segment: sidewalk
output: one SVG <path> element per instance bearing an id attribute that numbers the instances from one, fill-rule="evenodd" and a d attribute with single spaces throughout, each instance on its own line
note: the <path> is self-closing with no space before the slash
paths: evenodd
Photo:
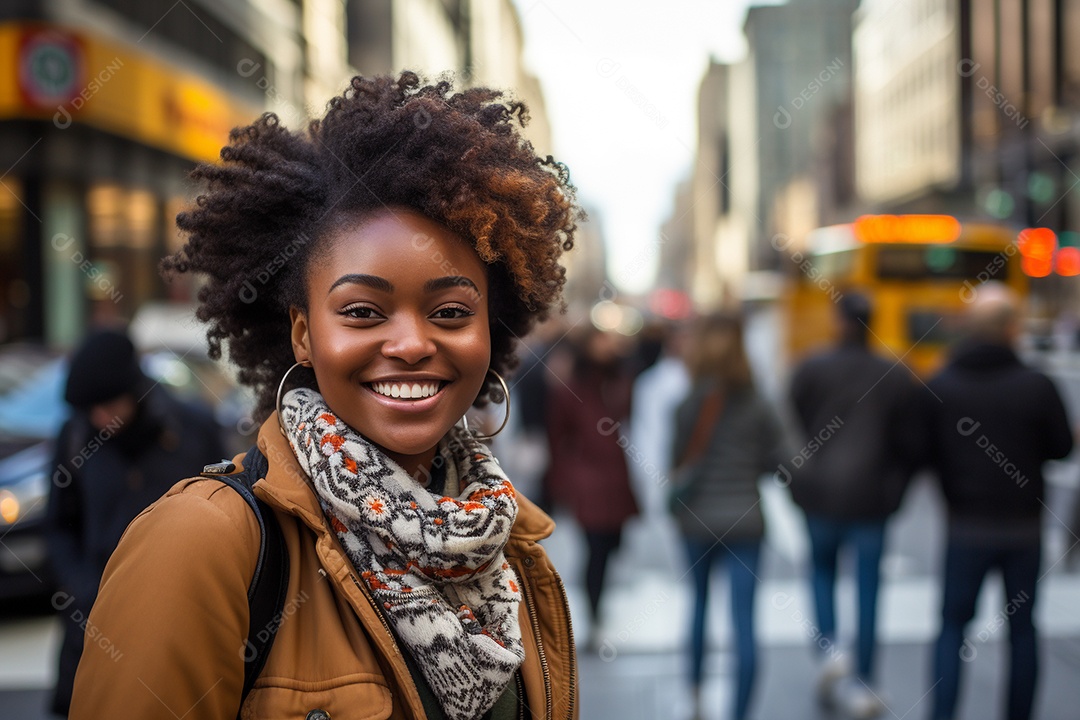
<path id="1" fill-rule="evenodd" d="M 580 653 L 581 719 L 586 720 L 688 719 L 691 711 L 685 679 L 685 650 L 691 598 L 677 536 L 663 517 L 654 515 L 629 527 L 619 559 L 613 562 L 603 603 L 605 614 L 598 654 L 583 651 L 589 632 L 585 595 L 579 581 L 583 552 L 579 531 L 569 517 L 555 517 L 560 527 L 545 545 L 568 586 Z M 890 528 L 879 605 L 879 683 L 892 720 L 920 720 L 928 716 L 930 648 L 937 632 L 940 595 L 937 565 L 941 539 L 941 513 L 936 496 L 927 484 L 915 485 Z M 753 718 L 819 719 L 839 717 L 818 708 L 815 696 L 817 673 L 811 650 L 816 631 L 808 585 L 803 573 L 805 544 L 796 510 L 779 494 L 765 498 L 770 530 L 757 597 L 757 626 L 761 647 Z M 1035 719 L 1066 720 L 1080 716 L 1080 574 L 1068 571 L 1048 550 L 1036 608 L 1041 638 L 1041 673 Z M 958 720 L 996 720 L 1001 717 L 1008 630 L 994 619 L 1003 603 L 999 579 L 987 582 L 969 635 L 987 629 L 974 662 L 966 664 Z M 727 718 L 733 673 L 729 641 L 728 589 L 724 572 L 718 572 L 711 588 L 706 688 L 707 720 Z M 837 600 L 841 646 L 850 647 L 855 616 L 854 588 L 846 577 L 839 585 Z"/>
<path id="2" fill-rule="evenodd" d="M 555 517 L 560 527 L 544 545 L 566 581 L 579 648 L 580 720 L 689 720 L 690 704 L 684 678 L 690 591 L 675 529 L 659 514 L 629 526 L 623 549 L 612 567 L 604 603 L 606 615 L 599 654 L 586 653 L 583 646 L 590 630 L 584 592 L 579 581 L 584 551 L 579 531 L 568 517 Z M 941 540 L 941 514 L 929 486 L 916 484 L 889 529 L 879 612 L 879 678 L 888 706 L 887 720 L 927 720 L 930 648 L 937 629 L 939 595 L 937 559 Z M 757 596 L 757 623 L 761 648 L 752 720 L 840 720 L 817 706 L 815 698 L 816 671 L 810 648 L 814 638 L 813 615 L 802 560 L 805 544 L 795 512 L 782 494 L 767 493 L 765 505 L 770 529 Z M 1080 717 L 1080 574 L 1055 561 L 1061 554 L 1047 547 L 1044 565 L 1050 570 L 1039 586 L 1037 614 L 1041 638 L 1041 674 L 1035 720 L 1073 720 Z M 9 621 L 0 631 L 0 719 L 45 720 L 46 686 L 51 686 L 58 627 L 52 617 Z M 978 642 L 976 660 L 966 665 L 959 720 L 1001 720 L 1007 629 L 993 622 L 1001 603 L 1000 582 L 994 580 L 986 586 L 969 636 L 988 630 L 985 642 Z M 732 681 L 726 577 L 721 571 L 712 586 L 705 693 L 708 720 L 727 718 Z M 854 619 L 853 587 L 844 579 L 838 593 L 841 646 L 849 648 Z"/>
<path id="3" fill-rule="evenodd" d="M 609 663 L 592 654 L 580 656 L 581 720 L 687 720 L 691 709 L 683 678 L 684 660 L 676 653 L 644 654 L 623 654 Z M 783 646 L 766 646 L 761 655 L 752 720 L 836 720 L 839 716 L 823 710 L 815 703 L 815 672 L 809 649 Z M 883 698 L 889 707 L 884 717 L 893 720 L 926 720 L 929 712 L 929 648 L 926 644 L 888 643 L 881 647 L 879 662 Z M 1072 720 L 1080 716 L 1080 636 L 1067 639 L 1051 639 L 1042 645 L 1042 673 L 1034 717 L 1043 720 Z M 1002 716 L 1005 663 L 1000 642 L 989 643 L 976 661 L 965 666 L 964 686 L 957 720 L 999 720 Z M 712 652 L 707 663 L 706 708 L 705 720 L 718 720 L 728 717 L 732 679 L 729 654 L 722 647 Z"/>

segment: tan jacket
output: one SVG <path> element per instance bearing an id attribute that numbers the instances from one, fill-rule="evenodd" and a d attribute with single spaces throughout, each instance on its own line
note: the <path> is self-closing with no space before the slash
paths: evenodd
<path id="1" fill-rule="evenodd" d="M 213 479 L 193 478 L 182 481 L 132 522 L 108 564 L 98 598 L 86 625 L 86 646 L 76 678 L 71 720 L 112 718 L 233 720 L 237 715 L 243 680 L 243 645 L 249 622 L 247 591 L 257 560 L 259 529 L 253 513 L 237 493 Z M 276 639 L 263 671 L 243 707 L 241 717 L 262 720 L 316 717 L 318 709 L 334 720 L 424 718 L 421 701 L 400 650 L 326 521 L 310 482 L 295 459 L 273 416 L 261 428 L 257 443 L 270 462 L 268 474 L 253 487 L 257 495 L 275 509 L 290 556 L 288 595 Z M 578 718 L 576 659 L 564 587 L 538 540 L 550 535 L 555 523 L 527 499 L 519 496 L 519 513 L 504 553 L 522 581 L 525 600 L 519 613 L 527 657 L 522 667 L 529 717 L 558 720 Z"/>

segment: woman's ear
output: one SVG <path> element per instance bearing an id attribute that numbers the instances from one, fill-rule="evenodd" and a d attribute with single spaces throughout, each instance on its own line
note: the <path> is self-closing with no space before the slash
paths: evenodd
<path id="1" fill-rule="evenodd" d="M 309 365 L 311 361 L 309 329 L 306 313 L 293 306 L 290 310 L 291 330 L 291 339 L 295 361 Z"/>

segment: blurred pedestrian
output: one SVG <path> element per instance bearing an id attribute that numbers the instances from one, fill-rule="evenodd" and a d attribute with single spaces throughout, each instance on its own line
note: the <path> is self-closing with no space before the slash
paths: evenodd
<path id="1" fill-rule="evenodd" d="M 706 621 L 711 570 L 717 562 L 725 561 L 730 579 L 733 635 L 737 668 L 732 719 L 743 720 L 748 714 L 757 666 L 757 649 L 754 626 L 754 600 L 760 562 L 760 550 L 765 528 L 758 483 L 763 474 L 773 471 L 784 457 L 781 427 L 775 412 L 755 389 L 743 342 L 742 321 L 737 315 L 717 314 L 701 320 L 688 354 L 688 368 L 692 383 L 689 395 L 676 411 L 672 456 L 678 460 L 673 482 L 671 507 L 685 542 L 694 592 L 690 647 L 690 678 L 696 718 L 703 717 L 701 690 L 706 642 Z"/>
<path id="2" fill-rule="evenodd" d="M 834 706 L 857 717 L 875 717 L 886 709 L 874 682 L 877 604 L 886 521 L 898 508 L 911 473 L 908 460 L 915 441 L 911 428 L 914 381 L 900 361 L 893 362 L 877 356 L 868 346 L 872 307 L 865 296 L 848 292 L 837 302 L 840 336 L 836 346 L 801 363 L 794 372 L 790 389 L 791 399 L 805 444 L 780 469 L 781 476 L 790 479 L 792 497 L 805 513 L 810 543 L 812 587 L 820 640 L 814 644 L 821 663 L 817 697 L 823 705 Z M 858 599 L 858 616 L 854 676 L 843 652 L 837 646 L 835 596 L 839 556 L 845 548 L 853 551 Z"/>
<path id="3" fill-rule="evenodd" d="M 1021 363 L 1013 348 L 1020 332 L 1020 299 L 1004 285 L 989 283 L 980 286 L 967 315 L 967 337 L 955 348 L 946 367 L 930 381 L 923 406 L 930 462 L 939 478 L 948 509 L 948 529 L 945 549 L 941 630 L 935 646 L 932 684 L 933 720 L 947 720 L 955 717 L 962 663 L 976 659 L 978 644 L 964 638 L 964 629 L 973 616 L 985 575 L 994 570 L 1001 572 L 1005 593 L 1004 606 L 997 609 L 1009 620 L 1009 678 L 1004 717 L 1008 720 L 1026 720 L 1031 714 L 1038 674 L 1037 634 L 1034 621 L 1041 552 L 1041 516 L 1046 494 L 1042 466 L 1047 460 L 1064 458 L 1073 448 L 1073 436 L 1060 395 L 1051 379 Z"/>
<path id="4" fill-rule="evenodd" d="M 646 513 L 665 514 L 667 509 L 665 499 L 669 480 L 668 471 L 674 464 L 671 455 L 674 437 L 675 411 L 685 398 L 690 388 L 690 378 L 686 363 L 691 334 L 687 323 L 677 324 L 664 325 L 662 351 L 657 361 L 638 375 L 633 384 L 630 432 L 632 444 L 642 461 L 631 466 L 631 474 L 635 487 Z"/>
<path id="5" fill-rule="evenodd" d="M 623 446 L 626 438 L 624 424 L 631 411 L 631 377 L 624 367 L 619 340 L 615 333 L 598 330 L 590 326 L 574 343 L 574 363 L 568 382 L 555 381 L 550 390 L 548 424 L 550 459 L 547 483 L 554 502 L 568 508 L 578 521 L 584 533 L 588 550 L 585 575 L 591 621 L 589 643 L 594 651 L 600 646 L 601 601 L 609 559 L 619 547 L 624 524 L 639 511 L 630 485 L 628 468 Z"/>
<path id="6" fill-rule="evenodd" d="M 552 509 L 545 482 L 548 464 L 547 414 L 550 379 L 549 367 L 553 359 L 552 349 L 564 334 L 563 324 L 554 318 L 542 323 L 519 344 L 517 355 L 520 362 L 509 382 L 514 398 L 511 420 L 506 430 L 493 440 L 492 446 L 509 475 L 514 478 L 515 488 L 524 493 L 547 513 Z"/>
<path id="7" fill-rule="evenodd" d="M 50 560 L 60 591 L 53 597 L 65 623 L 52 709 L 56 714 L 68 714 L 75 673 L 83 647 L 84 623 L 95 600 L 105 566 L 130 521 L 185 476 L 196 472 L 210 459 L 223 457 L 222 431 L 209 411 L 181 401 L 142 374 L 135 348 L 125 332 L 104 329 L 88 335 L 72 355 L 64 396 L 74 411 L 61 430 L 56 443 L 53 479 L 48 504 L 46 532 Z"/>
<path id="8" fill-rule="evenodd" d="M 256 448 L 178 485 L 131 524 L 107 568 L 90 622 L 106 643 L 88 643 L 75 681 L 73 720 L 170 717 L 186 713 L 203 718 L 476 718 L 571 717 L 577 713 L 576 659 L 563 587 L 541 544 L 555 524 L 515 489 L 479 433 L 461 422 L 468 410 L 503 401 L 517 340 L 558 304 L 565 277 L 559 255 L 572 247 L 579 212 L 565 166 L 537 156 L 522 136 L 526 107 L 487 87 L 456 88 L 446 79 L 428 85 L 408 70 L 397 76 L 355 77 L 319 119 L 294 132 L 271 113 L 232 133 L 218 163 L 203 164 L 194 175 L 207 184 L 198 202 L 176 219 L 188 238 L 181 252 L 164 260 L 165 270 L 205 277 L 198 299 L 213 354 L 225 352 L 256 392 L 261 423 Z M 225 476 L 250 486 L 263 508 L 257 516 L 240 492 L 224 487 Z M 259 564 L 263 540 L 279 549 L 278 563 Z M 255 619 L 266 605 L 277 609 L 265 623 Z M 272 595 L 261 594 L 261 579 L 272 575 Z"/>

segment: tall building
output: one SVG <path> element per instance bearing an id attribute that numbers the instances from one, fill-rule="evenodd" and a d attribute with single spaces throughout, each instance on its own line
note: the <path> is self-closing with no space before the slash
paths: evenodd
<path id="1" fill-rule="evenodd" d="M 694 242 L 692 217 L 693 205 L 691 192 L 692 182 L 688 179 L 679 183 L 676 189 L 672 213 L 661 225 L 657 275 L 654 284 L 656 288 L 685 291 L 695 285 L 691 279 L 698 264 L 694 254 L 697 248 Z"/>
<path id="2" fill-rule="evenodd" d="M 1071 41 L 1066 29 L 1080 27 L 1080 0 L 918 0 L 908 3 L 864 0 L 857 14 L 854 32 L 856 85 L 857 186 L 860 194 L 877 209 L 932 211 L 989 216 L 1017 224 L 1047 226 L 1060 232 L 1080 227 L 1080 191 L 1076 188 L 1080 165 L 1080 45 Z"/>
<path id="3" fill-rule="evenodd" d="M 856 134 L 857 185 L 860 196 L 877 207 L 899 206 L 928 193 L 936 193 L 941 200 L 962 182 L 962 150 L 960 100 L 962 75 L 961 50 L 961 23 L 954 0 L 920 0 L 908 4 L 866 0 L 858 11 L 853 35 L 856 93 Z M 941 210 L 962 211 L 960 207 L 950 207 L 937 207 Z"/>
<path id="4" fill-rule="evenodd" d="M 857 0 L 792 0 L 786 5 L 751 7 L 744 24 L 749 54 L 733 66 L 712 62 L 699 90 L 697 155 L 692 181 L 694 255 L 695 264 L 691 291 L 697 304 L 714 305 L 728 298 L 760 294 L 770 285 L 769 274 L 780 268 L 777 236 L 797 236 L 842 214 L 852 202 L 850 134 L 851 16 Z"/>
<path id="5" fill-rule="evenodd" d="M 7 2 L 0 13 L 0 162 L 5 170 L 0 195 L 0 339 L 39 338 L 65 346 L 82 334 L 88 317 L 129 317 L 141 303 L 166 294 L 156 269 L 157 259 L 178 245 L 172 219 L 191 194 L 185 177 L 195 162 L 214 160 L 231 127 L 248 122 L 264 109 L 269 93 L 294 104 L 301 90 L 302 74 L 299 5 L 259 3 L 74 0 L 67 2 Z"/>
<path id="6" fill-rule="evenodd" d="M 447 70 L 464 85 L 476 78 L 511 90 L 529 103 L 533 120 L 530 137 L 538 149 L 549 150 L 550 137 L 538 82 L 521 67 L 521 28 L 510 0 L 185 0 L 9 0 L 0 6 L 0 269 L 0 342 L 29 339 L 65 347 L 79 339 L 89 322 L 129 318 L 148 300 L 192 301 L 194 292 L 189 278 L 166 286 L 157 272 L 158 260 L 181 244 L 173 219 L 198 191 L 187 178 L 195 163 L 215 161 L 231 130 L 270 110 L 289 128 L 301 129 L 355 73 L 373 74 L 415 69 L 432 78 Z"/>

